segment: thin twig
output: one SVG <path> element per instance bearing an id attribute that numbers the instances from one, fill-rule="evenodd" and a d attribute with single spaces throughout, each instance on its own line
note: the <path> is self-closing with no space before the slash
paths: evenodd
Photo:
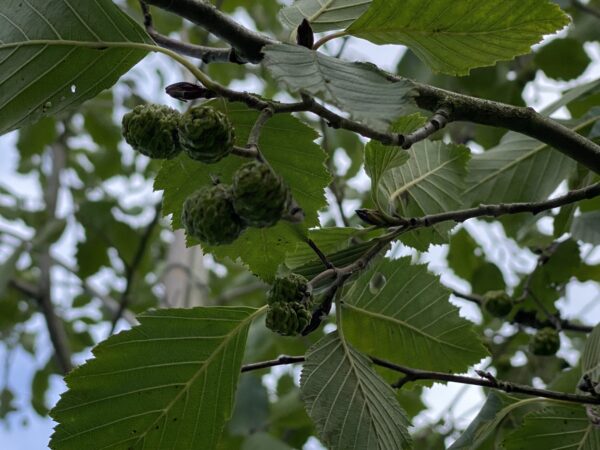
<path id="1" fill-rule="evenodd" d="M 600 404 L 600 398 L 566 393 L 537 388 L 516 383 L 498 380 L 490 374 L 486 374 L 485 378 L 477 378 L 440 372 L 421 370 L 395 364 L 375 357 L 371 357 L 372 362 L 377 365 L 398 372 L 402 373 L 406 375 L 397 382 L 392 385 L 398 389 L 407 383 L 422 380 L 429 380 L 447 382 L 453 382 L 470 385 L 474 385 L 494 389 L 501 390 L 508 393 L 516 393 L 545 398 L 570 402 L 588 404 Z"/>
<path id="2" fill-rule="evenodd" d="M 482 372 L 480 374 L 481 378 L 457 375 L 441 372 L 421 370 L 395 364 L 376 357 L 369 356 L 373 364 L 403 374 L 405 376 L 391 386 L 399 388 L 410 382 L 421 380 L 429 380 L 479 386 L 503 391 L 509 393 L 515 393 L 561 401 L 586 404 L 600 404 L 600 398 L 592 396 L 579 395 L 537 388 L 531 386 L 510 382 L 498 380 L 490 374 Z M 242 366 L 241 372 L 247 372 L 272 367 L 306 362 L 305 356 L 283 356 L 274 360 L 250 364 Z"/>
<path id="3" fill-rule="evenodd" d="M 534 316 L 528 314 L 517 312 L 511 322 L 514 323 L 527 326 L 533 328 L 539 329 L 551 326 L 556 327 L 556 323 L 549 321 L 541 321 Z M 554 316 L 559 322 L 559 329 L 577 332 L 590 333 L 594 327 L 573 323 L 571 321 Z M 452 294 L 457 297 L 468 301 L 482 307 L 484 302 L 483 297 L 475 294 L 467 294 L 453 290 Z"/>
<path id="4" fill-rule="evenodd" d="M 319 49 L 322 46 L 328 42 L 335 39 L 346 36 L 348 33 L 344 31 L 338 31 L 325 36 L 320 39 L 313 45 L 312 49 L 315 50 Z"/>
<path id="5" fill-rule="evenodd" d="M 274 360 L 267 361 L 256 363 L 249 364 L 242 366 L 241 371 L 242 373 L 259 370 L 272 367 L 284 365 L 288 365 L 297 363 L 301 363 L 305 361 L 305 356 L 281 356 Z"/>
<path id="6" fill-rule="evenodd" d="M 307 237 L 306 242 L 319 258 L 324 265 L 327 269 L 333 269 L 334 267 L 327 257 L 320 249 L 312 239 L 308 238 Z"/>
<path id="7" fill-rule="evenodd" d="M 409 229 L 413 229 L 427 227 L 443 222 L 452 221 L 459 223 L 470 219 L 487 216 L 496 217 L 509 214 L 530 213 L 535 215 L 542 212 L 577 202 L 585 199 L 589 199 L 600 196 L 600 183 L 596 183 L 581 189 L 573 190 L 562 196 L 547 201 L 484 205 L 464 210 L 452 211 L 424 216 L 415 218 L 385 218 L 385 226 L 403 226 Z"/>
<path id="8" fill-rule="evenodd" d="M 248 137 L 247 144 L 247 148 L 254 149 L 258 154 L 261 158 L 260 152 L 259 143 L 261 132 L 266 123 L 271 119 L 275 112 L 272 106 L 268 105 L 266 108 L 262 109 L 251 130 Z"/>
<path id="9" fill-rule="evenodd" d="M 161 205 L 160 203 L 155 206 L 154 216 L 142 235 L 133 258 L 131 262 L 127 264 L 125 268 L 126 274 L 126 285 L 119 302 L 119 307 L 112 320 L 109 336 L 113 334 L 118 322 L 127 308 L 129 303 L 131 289 L 132 289 L 135 276 L 143 259 L 143 257 L 149 245 L 151 236 L 155 228 L 159 221 L 161 213 Z"/>
<path id="10" fill-rule="evenodd" d="M 144 18 L 144 25 L 147 32 L 158 45 L 169 49 L 183 55 L 195 58 L 200 59 L 205 63 L 220 62 L 234 62 L 243 63 L 236 56 L 232 49 L 224 49 L 191 44 L 170 38 L 160 33 L 154 28 L 152 16 L 146 1 L 140 0 L 140 4 Z"/>
<path id="11" fill-rule="evenodd" d="M 303 95 L 304 104 L 306 105 L 305 111 L 311 112 L 326 120 L 329 127 L 336 128 L 340 128 L 355 132 L 365 137 L 376 140 L 386 145 L 398 146 L 402 146 L 404 142 L 404 138 L 403 134 L 378 131 L 363 124 L 343 117 L 331 111 L 317 102 L 315 99 L 306 95 Z"/>
<path id="12" fill-rule="evenodd" d="M 268 37 L 244 27 L 210 3 L 196 0 L 144 0 L 147 4 L 155 6 L 184 18 L 203 28 L 231 45 L 242 58 L 246 59 L 250 62 L 257 63 L 263 59 L 262 48 L 266 45 L 277 42 Z"/>
<path id="13" fill-rule="evenodd" d="M 234 146 L 231 153 L 233 154 L 244 158 L 255 159 L 257 158 L 259 154 L 256 148 L 248 148 L 236 146 Z"/>
<path id="14" fill-rule="evenodd" d="M 54 348 L 58 365 L 65 374 L 72 370 L 71 352 L 68 337 L 62 319 L 56 313 L 52 296 L 52 271 L 53 263 L 49 244 L 45 244 L 40 247 L 39 254 L 39 264 L 40 274 L 37 300 L 41 311 L 45 319 L 50 339 Z M 69 131 L 64 131 L 50 147 L 50 153 L 51 167 L 46 179 L 46 185 L 44 191 L 44 197 L 46 214 L 46 219 L 50 221 L 56 219 L 58 199 L 61 186 L 61 176 L 67 165 L 67 150 L 66 143 Z"/>
<path id="15" fill-rule="evenodd" d="M 420 83 L 413 82 L 417 95 L 415 99 L 420 108 L 435 112 L 442 106 L 451 107 L 452 113 L 449 122 L 465 121 L 504 128 L 524 134 L 539 140 L 549 146 L 555 148 L 596 173 L 600 173 L 600 146 L 571 129 L 529 108 L 519 107 L 468 96 Z M 244 27 L 209 3 L 195 0 L 146 0 L 146 3 L 156 6 L 188 19 L 229 43 L 240 54 L 251 62 L 260 62 L 263 58 L 262 47 L 278 42 Z M 379 137 L 371 137 L 389 145 L 403 145 L 396 138 L 390 142 L 387 133 L 379 133 Z M 324 115 L 329 110 L 321 111 L 317 105 L 312 111 L 325 118 L 335 126 L 336 122 L 329 119 Z M 384 74 L 389 81 L 406 80 L 393 74 Z M 368 128 L 361 130 L 352 130 L 361 134 L 374 131 Z M 346 127 L 354 124 L 342 122 Z M 338 115 L 336 121 L 340 123 Z"/>
<path id="16" fill-rule="evenodd" d="M 427 122 L 426 124 L 409 134 L 404 136 L 404 142 L 402 146 L 403 149 L 408 149 L 413 145 L 428 138 L 439 130 L 444 128 L 448 123 L 451 112 L 450 108 L 446 107 L 441 107 Z"/>

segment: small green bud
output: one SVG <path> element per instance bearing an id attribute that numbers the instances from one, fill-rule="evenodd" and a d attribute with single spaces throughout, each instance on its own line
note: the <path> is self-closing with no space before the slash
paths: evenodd
<path id="1" fill-rule="evenodd" d="M 234 211 L 231 199 L 231 191 L 229 187 L 220 184 L 215 186 L 201 188 L 186 199 L 183 206 L 182 221 L 188 235 L 193 237 L 209 245 L 221 245 L 231 243 L 241 234 L 245 227 L 242 221 Z"/>
<path id="2" fill-rule="evenodd" d="M 511 312 L 513 307 L 513 303 L 511 298 L 506 292 L 502 290 L 496 291 L 489 291 L 483 296 L 484 300 L 484 307 L 491 315 L 495 317 L 502 318 L 506 316 Z"/>
<path id="3" fill-rule="evenodd" d="M 534 355 L 543 356 L 550 356 L 556 354 L 560 347 L 560 337 L 558 332 L 555 328 L 547 327 L 537 331 L 537 332 L 531 339 L 529 343 L 529 349 Z"/>
<path id="4" fill-rule="evenodd" d="M 210 107 L 202 106 L 198 106 L 190 109 L 182 115 L 179 128 L 179 138 L 182 148 L 190 158 L 196 160 L 209 164 L 215 163 L 231 153 L 235 141 L 233 127 L 228 118 L 222 113 Z"/>
<path id="5" fill-rule="evenodd" d="M 136 150 L 144 155 L 154 159 L 171 159 L 178 155 L 181 150 L 179 143 L 177 129 L 180 116 L 179 112 L 171 108 L 161 105 L 150 104 L 136 106 L 133 110 L 124 116 L 122 122 L 122 129 L 126 142 Z"/>
<path id="6" fill-rule="evenodd" d="M 267 227 L 275 225 L 281 218 L 290 202 L 290 192 L 283 179 L 266 164 L 257 161 L 253 161 L 243 165 L 234 175 L 233 186 L 234 207 L 236 211 L 250 226 L 259 227 Z"/>

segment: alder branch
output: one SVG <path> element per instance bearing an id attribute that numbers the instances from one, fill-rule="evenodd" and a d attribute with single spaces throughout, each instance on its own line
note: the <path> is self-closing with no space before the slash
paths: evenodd
<path id="1" fill-rule="evenodd" d="M 537 388 L 531 386 L 499 380 L 489 373 L 479 371 L 481 378 L 450 374 L 443 372 L 421 370 L 395 364 L 376 357 L 368 356 L 372 363 L 381 367 L 404 374 L 403 378 L 391 386 L 400 389 L 407 383 L 422 380 L 427 380 L 458 383 L 468 385 L 472 385 L 499 390 L 509 393 L 515 393 L 561 401 L 586 404 L 600 404 L 600 398 L 593 396 L 579 395 Z M 267 361 L 245 365 L 240 369 L 242 373 L 278 366 L 302 363 L 306 361 L 305 356 L 282 356 L 274 360 Z"/>
<path id="2" fill-rule="evenodd" d="M 62 318 L 56 314 L 52 293 L 52 272 L 53 262 L 50 252 L 50 244 L 43 243 L 39 250 L 39 267 L 40 273 L 38 291 L 38 296 L 34 297 L 38 302 L 39 307 L 45 319 L 50 339 L 55 351 L 55 357 L 62 372 L 66 374 L 72 369 L 71 352 L 67 333 Z M 68 137 L 68 131 L 64 131 L 49 148 L 49 155 L 51 163 L 44 188 L 44 197 L 46 216 L 48 222 L 56 219 L 58 199 L 61 187 L 61 176 L 67 165 L 67 152 L 66 141 Z"/>
<path id="3" fill-rule="evenodd" d="M 334 266 L 329 260 L 325 254 L 317 245 L 312 239 L 308 238 L 306 238 L 306 242 L 308 246 L 312 249 L 319 258 L 323 264 L 327 269 L 332 269 L 335 267 Z"/>
<path id="4" fill-rule="evenodd" d="M 542 202 L 531 202 L 484 205 L 463 210 L 445 212 L 415 218 L 389 217 L 373 214 L 371 210 L 356 210 L 360 218 L 369 219 L 369 223 L 381 226 L 395 226 L 402 227 L 406 230 L 412 230 L 418 228 L 429 227 L 442 222 L 452 221 L 460 223 L 470 219 L 489 216 L 496 217 L 504 215 L 524 213 L 538 214 L 545 211 L 571 204 L 575 202 L 600 196 L 600 183 L 596 183 L 584 188 L 573 190 L 562 196 Z"/>
<path id="5" fill-rule="evenodd" d="M 397 372 L 403 373 L 405 376 L 391 386 L 399 389 L 408 383 L 420 380 L 428 380 L 459 383 L 469 385 L 474 385 L 503 391 L 509 393 L 515 393 L 569 402 L 588 404 L 600 404 L 600 398 L 548 390 L 506 381 L 498 380 L 489 373 L 478 372 L 482 378 L 477 378 L 466 376 L 450 374 L 443 372 L 429 371 L 411 368 L 391 363 L 382 359 L 370 357 L 374 364 Z"/>
<path id="6" fill-rule="evenodd" d="M 450 122 L 463 121 L 504 128 L 521 133 L 536 139 L 556 149 L 572 159 L 577 161 L 594 172 L 600 173 L 600 145 L 553 120 L 536 112 L 533 108 L 525 107 L 518 107 L 456 93 L 420 83 L 413 82 L 418 93 L 416 100 L 418 107 L 434 112 L 443 107 L 449 107 L 452 113 L 448 119 Z M 392 81 L 399 81 L 404 79 L 394 75 L 388 75 L 388 79 Z"/>
<path id="7" fill-rule="evenodd" d="M 417 93 L 416 101 L 418 106 L 435 113 L 442 107 L 450 108 L 452 113 L 448 121 L 465 121 L 509 129 L 532 137 L 560 151 L 595 172 L 600 174 L 600 146 L 557 122 L 536 112 L 532 108 L 518 107 L 456 93 L 420 83 L 413 82 Z M 210 4 L 196 0 L 182 0 L 175 2 L 171 0 L 147 0 L 148 4 L 154 5 L 183 17 L 193 22 L 226 41 L 252 62 L 260 62 L 263 56 L 261 52 L 263 46 L 277 42 L 242 26 Z M 387 132 L 378 137 L 368 136 L 387 144 L 402 145 L 402 142 L 385 142 Z M 405 79 L 388 73 L 387 77 L 391 82 Z M 312 111 L 329 120 L 318 105 Z M 359 129 L 370 131 L 369 127 L 354 129 L 341 126 L 364 135 Z M 338 117 L 335 121 L 330 121 L 334 126 L 342 118 Z"/>
<path id="8" fill-rule="evenodd" d="M 152 16 L 148 4 L 144 1 L 140 0 L 140 4 L 144 20 L 144 25 L 147 32 L 154 41 L 160 46 L 174 51 L 180 54 L 194 58 L 201 59 L 204 63 L 221 62 L 240 62 L 233 49 L 216 48 L 200 45 L 195 45 L 170 38 L 160 33 L 154 28 Z"/>
<path id="9" fill-rule="evenodd" d="M 235 49 L 238 55 L 250 62 L 259 63 L 262 59 L 262 48 L 266 45 L 277 42 L 270 38 L 244 27 L 232 19 L 210 3 L 197 0 L 145 0 L 146 4 L 155 6 L 184 18 L 194 23 L 228 43 Z"/>
<path id="10" fill-rule="evenodd" d="M 556 322 L 548 320 L 544 321 L 538 319 L 535 314 L 528 314 L 521 311 L 518 311 L 510 322 L 538 329 L 549 327 L 556 327 Z M 555 316 L 560 325 L 560 329 L 577 332 L 588 333 L 592 332 L 594 327 L 573 323 L 568 320 Z M 482 308 L 484 303 L 484 300 L 482 296 L 475 294 L 467 294 L 453 290 L 452 294 L 457 297 L 475 304 Z"/>
<path id="11" fill-rule="evenodd" d="M 376 140 L 386 145 L 401 146 L 404 142 L 404 135 L 397 133 L 379 131 L 361 123 L 341 116 L 323 106 L 310 96 L 303 94 L 301 102 L 289 103 L 282 103 L 275 101 L 263 99 L 257 95 L 246 92 L 237 92 L 223 86 L 217 86 L 215 91 L 196 84 L 184 82 L 179 82 L 166 87 L 166 93 L 172 97 L 184 101 L 198 99 L 211 99 L 221 97 L 233 102 L 240 102 L 245 104 L 250 108 L 262 111 L 270 107 L 275 114 L 299 112 L 311 112 L 324 119 L 329 127 L 336 129 L 345 129 L 359 134 L 365 137 Z"/>
<path id="12" fill-rule="evenodd" d="M 441 107 L 428 121 L 426 124 L 413 132 L 404 136 L 404 142 L 402 145 L 402 149 L 409 149 L 413 144 L 426 139 L 447 125 L 452 111 L 447 107 Z"/>
<path id="13" fill-rule="evenodd" d="M 297 363 L 301 363 L 305 361 L 305 356 L 281 356 L 278 358 L 273 360 L 256 363 L 248 364 L 241 367 L 241 373 L 249 372 L 272 367 L 284 365 L 289 365 Z"/>
<path id="14" fill-rule="evenodd" d="M 139 241 L 136 251 L 132 260 L 130 263 L 125 263 L 126 281 L 126 285 L 119 302 L 119 307 L 113 318 L 109 335 L 113 334 L 118 322 L 127 308 L 129 303 L 131 290 L 133 286 L 134 279 L 141 263 L 144 255 L 149 245 L 151 235 L 159 221 L 161 213 L 161 205 L 159 202 L 155 207 L 154 215 L 151 221 L 147 226 Z"/>
<path id="15" fill-rule="evenodd" d="M 274 109 L 270 106 L 262 109 L 251 130 L 248 137 L 247 142 L 247 148 L 255 151 L 259 159 L 263 160 L 260 150 L 259 142 L 262 129 L 275 113 Z"/>

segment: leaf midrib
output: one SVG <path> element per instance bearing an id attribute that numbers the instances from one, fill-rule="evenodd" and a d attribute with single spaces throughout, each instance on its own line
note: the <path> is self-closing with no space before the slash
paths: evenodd
<path id="1" fill-rule="evenodd" d="M 159 415 L 136 440 L 134 445 L 137 445 L 141 439 L 145 439 L 148 433 L 157 422 L 172 408 L 182 395 L 188 391 L 193 383 L 197 380 L 200 375 L 204 374 L 207 369 L 213 361 L 217 354 L 221 353 L 227 346 L 232 338 L 238 335 L 241 331 L 246 326 L 268 307 L 265 305 L 243 319 L 227 336 L 215 349 L 211 355 L 206 359 L 200 369 L 185 383 L 181 383 L 184 387 L 180 389 L 172 401 L 163 408 L 151 412 L 163 411 Z M 57 443 L 64 442 L 100 428 L 107 424 L 90 429 L 88 429 L 74 434 L 70 434 L 64 438 L 54 442 Z M 130 417 L 123 417 L 118 420 L 125 420 Z"/>
<path id="2" fill-rule="evenodd" d="M 476 184 L 465 190 L 464 194 L 465 196 L 470 192 L 494 178 L 498 177 L 518 164 L 519 164 L 526 160 L 535 156 L 540 152 L 551 147 L 547 144 L 541 144 L 517 159 L 513 160 L 508 164 L 502 167 L 500 170 L 494 171 L 489 175 L 481 180 Z M 597 121 L 600 116 L 595 116 L 570 129 L 575 132 L 576 132 Z M 493 151 L 483 154 L 485 155 L 490 155 L 495 152 Z M 508 151 L 501 148 L 496 152 Z M 532 138 L 527 138 L 530 139 L 537 141 Z"/>
<path id="3" fill-rule="evenodd" d="M 390 197 L 390 201 L 393 201 L 399 196 L 403 193 L 409 191 L 410 189 L 426 179 L 430 176 L 436 173 L 444 168 L 448 165 L 453 163 L 461 158 L 461 155 L 458 155 L 453 158 L 446 161 L 442 164 L 432 169 L 431 168 L 426 172 L 403 186 L 392 193 Z"/>
<path id="4" fill-rule="evenodd" d="M 343 303 L 343 307 L 350 309 L 354 311 L 368 316 L 373 319 L 385 322 L 391 322 L 408 329 L 416 333 L 429 340 L 431 340 L 441 345 L 453 348 L 457 350 L 473 353 L 472 349 L 459 346 L 455 344 L 438 339 L 437 337 L 424 332 L 418 328 L 408 323 L 392 317 L 387 316 L 371 311 L 369 311 L 347 303 Z"/>

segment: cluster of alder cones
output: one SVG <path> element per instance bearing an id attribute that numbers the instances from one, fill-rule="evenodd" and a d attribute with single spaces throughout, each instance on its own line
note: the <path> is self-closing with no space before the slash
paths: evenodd
<path id="1" fill-rule="evenodd" d="M 291 207 L 292 201 L 290 190 L 281 177 L 265 162 L 254 160 L 241 166 L 235 173 L 231 186 L 220 183 L 202 187 L 188 197 L 183 204 L 182 221 L 188 235 L 208 245 L 221 245 L 233 243 L 247 227 L 265 228 L 275 225 Z M 183 151 L 191 159 L 208 164 L 213 164 L 230 155 L 234 147 L 235 131 L 227 116 L 210 107 L 202 106 L 193 107 L 183 114 L 164 105 L 149 104 L 138 106 L 124 116 L 122 125 L 124 138 L 137 151 L 153 159 L 173 159 Z M 299 334 L 310 324 L 313 302 L 308 281 L 302 276 L 292 274 L 276 279 L 268 293 L 267 327 L 282 335 L 290 336 Z"/>
<path id="2" fill-rule="evenodd" d="M 236 240 L 247 227 L 265 228 L 275 225 L 291 207 L 292 201 L 290 190 L 281 177 L 265 162 L 254 160 L 241 166 L 234 175 L 232 185 L 219 183 L 200 188 L 186 199 L 183 206 L 182 221 L 188 235 L 208 245 L 220 245 L 229 244 Z M 193 107 L 183 114 L 167 106 L 150 104 L 138 106 L 123 117 L 123 133 L 126 140 L 134 149 L 151 158 L 158 159 L 172 159 L 183 151 L 191 159 L 208 164 L 213 164 L 230 155 L 234 147 L 235 131 L 227 116 L 210 107 L 202 106 Z"/>

